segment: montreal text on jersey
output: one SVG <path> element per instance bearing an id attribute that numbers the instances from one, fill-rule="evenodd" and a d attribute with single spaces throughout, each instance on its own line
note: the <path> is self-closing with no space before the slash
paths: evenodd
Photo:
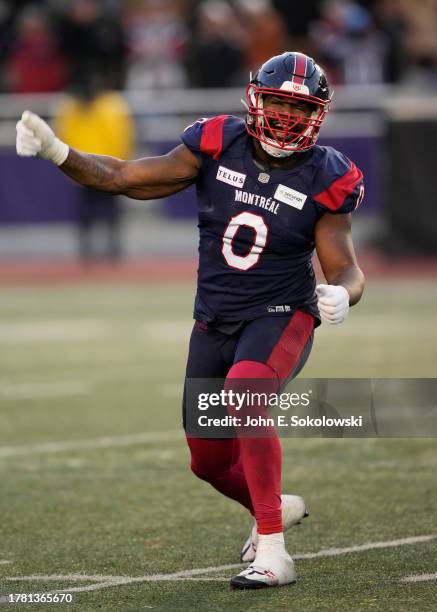
<path id="1" fill-rule="evenodd" d="M 235 201 L 257 206 L 266 210 L 276 215 L 278 214 L 280 204 L 270 197 L 268 198 L 252 193 L 236 189 L 235 192 Z"/>

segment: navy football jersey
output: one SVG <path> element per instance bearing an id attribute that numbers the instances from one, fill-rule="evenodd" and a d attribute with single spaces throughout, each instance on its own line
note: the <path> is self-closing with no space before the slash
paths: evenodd
<path id="1" fill-rule="evenodd" d="M 252 140 L 246 131 L 244 121 L 236 117 L 224 115 L 198 121 L 186 129 L 181 137 L 183 142 L 202 162 L 196 183 L 198 204 L 199 250 L 198 284 L 194 314 L 196 319 L 215 325 L 293 312 L 298 309 L 311 313 L 319 320 L 315 290 L 315 276 L 311 260 L 315 245 L 314 231 L 316 223 L 324 213 L 350 213 L 360 204 L 364 193 L 362 172 L 345 156 L 331 147 L 316 146 L 301 156 L 298 164 L 292 169 L 273 168 L 266 172 L 254 161 Z"/>

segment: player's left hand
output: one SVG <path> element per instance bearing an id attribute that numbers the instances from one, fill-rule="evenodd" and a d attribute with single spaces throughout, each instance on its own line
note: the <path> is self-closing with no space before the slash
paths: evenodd
<path id="1" fill-rule="evenodd" d="M 347 317 L 349 309 L 349 294 L 345 287 L 338 285 L 333 285 L 319 284 L 316 288 L 316 293 L 318 297 L 318 306 L 322 320 L 332 324 L 338 324 L 343 322 Z"/>

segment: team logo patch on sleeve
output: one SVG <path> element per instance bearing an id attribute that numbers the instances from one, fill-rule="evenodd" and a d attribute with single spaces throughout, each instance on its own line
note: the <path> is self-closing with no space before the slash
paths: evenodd
<path id="1" fill-rule="evenodd" d="M 233 186 L 239 188 L 243 187 L 246 179 L 246 175 L 229 169 L 223 166 L 219 166 L 216 177 L 218 180 Z"/>
<path id="2" fill-rule="evenodd" d="M 308 196 L 282 184 L 279 184 L 273 197 L 278 200 L 301 211 Z"/>

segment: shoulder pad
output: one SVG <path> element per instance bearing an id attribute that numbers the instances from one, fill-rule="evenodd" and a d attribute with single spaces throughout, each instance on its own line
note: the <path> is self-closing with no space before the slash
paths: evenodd
<path id="1" fill-rule="evenodd" d="M 312 198 L 324 212 L 339 213 L 349 213 L 356 209 L 362 202 L 364 195 L 363 175 L 360 169 L 350 160 L 343 154 L 331 147 L 318 147 L 320 155 L 314 185 L 315 194 Z"/>
<path id="2" fill-rule="evenodd" d="M 217 160 L 220 156 L 238 136 L 245 132 L 245 125 L 243 120 L 230 115 L 221 115 L 211 118 L 203 118 L 198 120 L 193 124 L 189 125 L 181 135 L 182 142 L 194 153 L 210 156 Z"/>

